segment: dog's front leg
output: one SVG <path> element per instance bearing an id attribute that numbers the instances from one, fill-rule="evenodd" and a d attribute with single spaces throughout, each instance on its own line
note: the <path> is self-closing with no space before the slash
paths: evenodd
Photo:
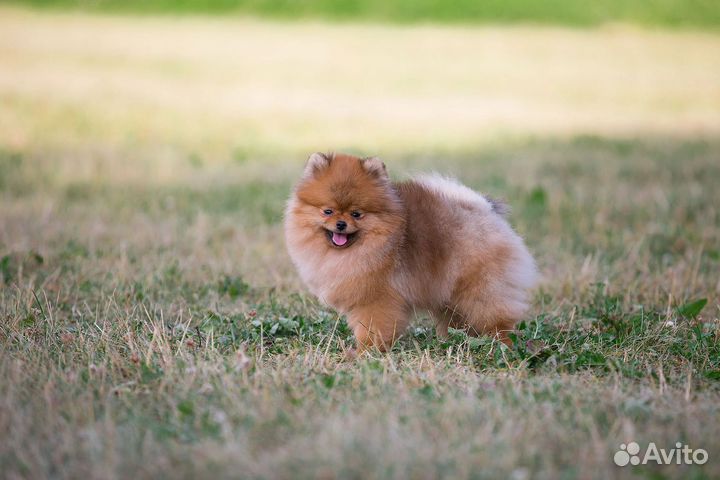
<path id="1" fill-rule="evenodd" d="M 368 304 L 354 307 L 348 314 L 348 323 L 355 336 L 357 348 L 356 353 L 360 354 L 369 348 L 376 348 L 382 352 L 388 351 L 392 346 L 394 342 L 405 330 L 409 322 L 407 309 L 401 300 L 390 297 L 385 297 Z"/>

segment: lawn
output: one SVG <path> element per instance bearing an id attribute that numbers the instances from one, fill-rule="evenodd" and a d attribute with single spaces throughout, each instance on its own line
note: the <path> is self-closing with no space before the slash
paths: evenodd
<path id="1" fill-rule="evenodd" d="M 321 0 L 94 0 L 5 0 L 11 3 L 60 10 L 96 11 L 118 13 L 179 15 L 190 14 L 230 15 L 245 14 L 275 18 L 305 18 L 402 23 L 438 22 L 455 24 L 512 23 L 558 24 L 580 26 L 590 26 L 616 22 L 626 22 L 652 26 L 680 28 L 697 27 L 717 29 L 720 24 L 720 8 L 715 0 L 596 0 L 592 2 L 573 0 L 487 0 L 483 1 L 457 0 L 450 2 L 439 0 L 347 0 L 341 1 Z"/>
<path id="2" fill-rule="evenodd" d="M 705 31 L 667 31 L 615 25 L 585 30 L 524 25 L 476 27 L 305 23 L 251 19 L 139 17 L 4 8 L 0 10 L 0 476 L 6 478 L 609 478 L 716 478 L 720 477 L 720 140 L 720 35 Z M 512 205 L 511 221 L 538 260 L 543 279 L 511 348 L 455 332 L 446 341 L 437 338 L 423 313 L 392 351 L 347 362 L 342 355 L 353 339 L 342 318 L 305 292 L 285 252 L 281 224 L 284 203 L 310 151 L 333 149 L 382 156 L 395 179 L 428 169 L 447 173 Z M 678 442 L 709 452 L 707 464 L 615 466 L 613 455 L 631 441 L 670 450 Z"/>

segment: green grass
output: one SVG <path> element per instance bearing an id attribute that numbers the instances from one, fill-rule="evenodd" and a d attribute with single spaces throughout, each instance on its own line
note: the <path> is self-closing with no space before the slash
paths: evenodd
<path id="1" fill-rule="evenodd" d="M 242 179 L 253 163 L 226 167 L 223 178 L 234 186 L 217 188 L 203 172 L 192 190 L 178 185 L 128 186 L 42 181 L 34 176 L 33 159 L 17 152 L 0 155 L 4 167 L 0 291 L 0 424 L 7 433 L 0 449 L 3 472 L 24 477 L 129 476 L 209 477 L 241 475 L 258 478 L 336 476 L 493 478 L 499 476 L 585 478 L 630 475 L 611 463 L 620 442 L 636 441 L 671 448 L 677 440 L 709 451 L 711 461 L 703 467 L 649 466 L 635 470 L 649 476 L 707 478 L 717 476 L 720 352 L 717 285 L 720 229 L 716 183 L 720 178 L 718 141 L 616 140 L 580 136 L 573 141 L 530 141 L 443 159 L 442 170 L 455 173 L 472 186 L 507 199 L 514 209 L 512 220 L 537 256 L 546 278 L 537 293 L 531 314 L 519 325 L 511 348 L 455 332 L 446 341 L 436 338 L 427 317 L 421 316 L 389 355 L 372 355 L 355 363 L 343 362 L 343 353 L 353 342 L 343 319 L 301 291 L 283 250 L 279 221 L 292 176 L 263 186 Z M 429 161 L 411 154 L 401 159 L 385 158 L 394 172 Z M 513 175 L 520 164 L 530 171 L 525 178 Z"/>
<path id="2" fill-rule="evenodd" d="M 711 33 L 602 29 L 588 31 L 523 27 L 469 29 L 429 26 L 330 25 L 199 18 L 174 19 L 84 15 L 6 8 L 0 14 L 0 476 L 4 478 L 638 478 L 720 478 L 720 130 L 719 38 Z M 511 205 L 511 221 L 538 260 L 543 279 L 510 348 L 453 331 L 447 340 L 438 339 L 423 311 L 391 352 L 344 361 L 352 340 L 343 318 L 306 293 L 285 251 L 281 222 L 283 206 L 309 152 L 331 147 L 382 156 L 394 178 L 436 169 Z M 632 441 L 668 449 L 680 442 L 709 452 L 706 465 L 616 467 L 611 460 L 621 444 Z"/>
<path id="3" fill-rule="evenodd" d="M 717 27 L 720 23 L 720 8 L 714 0 L 603 0 L 592 2 L 569 0 L 536 1 L 528 0 L 492 0 L 479 2 L 470 0 L 447 2 L 436 0 L 405 0 L 389 2 L 381 0 L 352 0 L 346 1 L 312 0 L 295 1 L 281 0 L 191 0 L 176 1 L 166 0 L 103 0 L 92 2 L 73 0 L 21 0 L 13 2 L 43 7 L 70 8 L 129 13 L 193 13 L 230 14 L 241 13 L 282 18 L 317 18 L 395 22 L 507 23 L 522 22 L 545 23 L 585 26 L 614 22 L 626 22 L 647 25 Z"/>

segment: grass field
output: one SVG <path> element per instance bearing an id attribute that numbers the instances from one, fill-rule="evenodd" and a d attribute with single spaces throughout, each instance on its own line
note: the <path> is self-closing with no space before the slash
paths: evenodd
<path id="1" fill-rule="evenodd" d="M 3 7 L 0 18 L 0 478 L 609 478 L 719 478 L 720 470 L 720 108 L 720 36 L 711 33 L 608 27 L 586 30 L 524 26 L 471 28 L 272 22 L 258 20 L 97 16 Z M 510 203 L 513 223 L 537 258 L 544 278 L 511 349 L 455 331 L 447 341 L 435 338 L 429 320 L 421 315 L 390 354 L 342 361 L 352 338 L 341 317 L 306 294 L 285 253 L 280 226 L 283 205 L 308 153 L 331 148 L 381 156 L 397 179 L 415 171 L 438 170 Z M 707 464 L 618 467 L 611 460 L 621 444 L 632 441 L 670 450 L 678 442 L 709 452 Z"/>
<path id="2" fill-rule="evenodd" d="M 382 0 L 304 0 L 298 1 L 276 0 L 28 0 L 10 0 L 11 3 L 54 9 L 68 9 L 138 14 L 248 14 L 278 18 L 320 18 L 338 20 L 397 22 L 403 23 L 434 22 L 475 24 L 480 23 L 511 23 L 522 22 L 584 26 L 616 22 L 625 22 L 656 26 L 717 28 L 720 24 L 720 8 L 715 0 L 596 0 L 592 2 L 569 0 L 534 1 L 530 0 L 486 0 L 481 2 L 470 0 L 443 1 L 439 0 L 397 0 L 390 2 Z"/>

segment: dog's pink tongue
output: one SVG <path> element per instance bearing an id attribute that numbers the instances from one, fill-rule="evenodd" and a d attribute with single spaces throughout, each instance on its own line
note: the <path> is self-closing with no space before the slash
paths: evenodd
<path id="1" fill-rule="evenodd" d="M 342 246 L 346 244 L 348 240 L 346 234 L 338 233 L 333 232 L 333 234 L 332 239 L 335 244 L 339 246 Z"/>

